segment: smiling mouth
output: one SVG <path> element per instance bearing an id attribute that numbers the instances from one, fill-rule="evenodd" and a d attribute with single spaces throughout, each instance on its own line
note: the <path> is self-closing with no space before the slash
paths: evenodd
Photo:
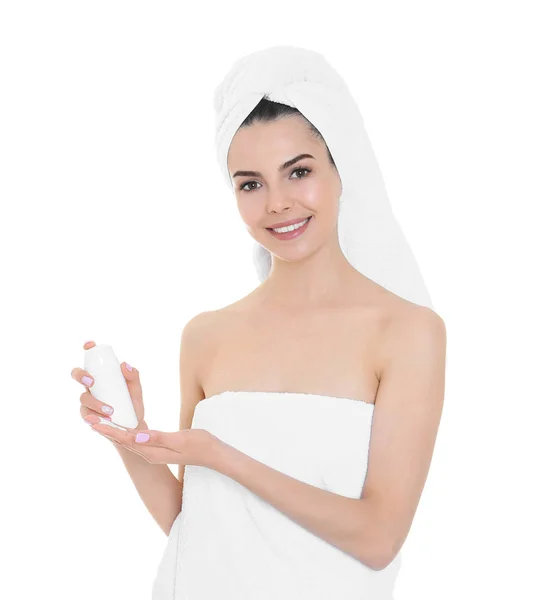
<path id="1" fill-rule="evenodd" d="M 312 216 L 312 215 L 308 217 L 307 217 L 305 225 L 311 220 Z M 266 228 L 267 231 L 274 231 L 273 228 Z"/>
<path id="2" fill-rule="evenodd" d="M 307 229 L 312 219 L 312 215 L 305 220 L 305 222 L 303 225 L 295 229 L 280 233 L 275 231 L 271 228 L 265 228 L 275 239 L 283 241 L 287 241 L 296 239 L 303 235 Z"/>

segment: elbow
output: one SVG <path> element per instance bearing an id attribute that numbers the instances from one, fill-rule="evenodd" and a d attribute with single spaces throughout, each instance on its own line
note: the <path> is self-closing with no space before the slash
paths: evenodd
<path id="1" fill-rule="evenodd" d="M 360 545 L 361 546 L 357 555 L 357 559 L 372 570 L 377 571 L 385 569 L 393 560 L 397 554 L 394 550 L 392 544 L 387 543 L 388 539 L 386 535 L 370 537 L 364 536 L 363 540 Z"/>
<path id="2" fill-rule="evenodd" d="M 374 571 L 379 571 L 383 570 L 389 566 L 393 559 L 390 554 L 380 553 L 377 555 L 373 555 L 369 567 Z"/>
<path id="3" fill-rule="evenodd" d="M 406 534 L 400 526 L 396 519 L 390 518 L 390 513 L 384 514 L 380 509 L 381 503 L 373 514 L 371 535 L 365 536 L 365 554 L 371 559 L 366 562 L 372 570 L 379 571 L 386 569 L 396 558 L 406 538 Z"/>
<path id="4" fill-rule="evenodd" d="M 387 537 L 385 540 L 381 540 L 378 551 L 373 552 L 371 563 L 371 568 L 376 571 L 380 571 L 388 567 L 396 558 L 402 545 L 396 538 L 390 541 Z"/>
<path id="5" fill-rule="evenodd" d="M 359 534 L 359 545 L 360 551 L 358 556 L 359 560 L 374 571 L 380 571 L 386 569 L 396 558 L 401 548 L 405 538 L 397 524 L 388 514 L 383 516 L 380 508 L 382 504 L 377 504 L 375 510 L 369 514 L 369 528 L 365 527 L 363 532 Z"/>
<path id="6" fill-rule="evenodd" d="M 389 566 L 393 560 L 393 558 L 390 558 L 389 555 L 380 555 L 373 558 L 370 566 L 373 571 L 379 571 L 383 570 Z"/>

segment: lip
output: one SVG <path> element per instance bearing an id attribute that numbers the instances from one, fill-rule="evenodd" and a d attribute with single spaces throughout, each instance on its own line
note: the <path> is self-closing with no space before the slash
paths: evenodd
<path id="1" fill-rule="evenodd" d="M 268 229 L 284 227 L 295 224 L 300 223 L 307 219 L 309 217 L 305 217 L 296 219 L 284 222 L 275 224 L 267 228 Z"/>
<path id="2" fill-rule="evenodd" d="M 285 233 L 278 233 L 272 230 L 273 229 L 268 229 L 269 233 L 274 237 L 279 240 L 284 241 L 292 240 L 302 236 L 307 229 L 312 219 L 312 216 L 306 219 L 307 222 L 302 226 L 292 231 L 289 231 Z M 301 221 L 297 220 L 298 224 Z M 305 219 L 300 220 L 304 221 Z"/>

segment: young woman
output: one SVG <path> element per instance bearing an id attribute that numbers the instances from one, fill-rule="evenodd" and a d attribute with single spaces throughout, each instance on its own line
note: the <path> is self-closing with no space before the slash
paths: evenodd
<path id="1" fill-rule="evenodd" d="M 134 432 L 108 431 L 104 425 L 95 428 L 115 441 L 144 501 L 169 537 L 153 588 L 153 600 L 208 599 L 391 599 L 400 563 L 400 551 L 411 526 L 429 468 L 443 404 L 446 336 L 443 320 L 433 311 L 415 262 L 386 204 L 385 190 L 364 131 L 335 72 L 316 53 L 292 47 L 274 47 L 238 61 L 216 94 L 218 155 L 235 197 L 239 214 L 257 245 L 256 264 L 262 283 L 246 297 L 222 309 L 198 314 L 184 327 L 181 345 L 181 431 L 171 434 L 146 430 L 151 439 L 138 444 Z M 138 370 L 129 371 L 122 367 L 143 416 Z M 179 464 L 179 487 L 166 473 L 167 463 Z M 291 104 L 270 100 L 266 89 Z M 331 102 L 321 99 L 329 91 Z"/>

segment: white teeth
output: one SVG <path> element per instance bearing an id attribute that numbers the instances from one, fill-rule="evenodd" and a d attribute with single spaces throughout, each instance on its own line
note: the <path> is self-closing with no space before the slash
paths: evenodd
<path id="1" fill-rule="evenodd" d="M 304 220 L 304 221 L 297 224 L 285 227 L 274 229 L 273 227 L 272 230 L 278 233 L 282 233 L 290 231 L 292 231 L 301 227 L 310 219 L 308 218 Z"/>

